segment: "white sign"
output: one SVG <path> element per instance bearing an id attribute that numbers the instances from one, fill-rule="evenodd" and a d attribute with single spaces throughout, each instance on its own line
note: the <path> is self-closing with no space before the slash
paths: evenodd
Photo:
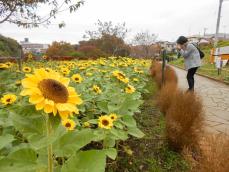
<path id="1" fill-rule="evenodd" d="M 216 50 L 214 54 L 214 55 L 218 56 L 216 55 L 225 55 L 229 54 L 229 46 L 225 46 L 225 47 L 216 48 Z"/>
<path id="2" fill-rule="evenodd" d="M 216 68 L 221 68 L 222 64 L 221 66 L 222 63 L 221 62 L 221 57 L 217 56 L 215 58 L 215 62 Z"/>

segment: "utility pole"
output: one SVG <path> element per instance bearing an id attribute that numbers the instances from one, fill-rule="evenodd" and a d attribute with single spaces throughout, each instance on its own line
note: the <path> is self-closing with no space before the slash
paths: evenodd
<path id="1" fill-rule="evenodd" d="M 218 14 L 217 21 L 216 30 L 215 37 L 214 48 L 218 47 L 217 46 L 218 41 L 218 37 L 220 25 L 221 13 L 223 0 L 218 0 L 220 1 L 219 4 Z"/>
<path id="2" fill-rule="evenodd" d="M 228 26 L 225 25 L 223 26 L 224 30 L 224 37 L 226 40 L 226 27 Z"/>
<path id="3" fill-rule="evenodd" d="M 206 32 L 208 29 L 209 28 L 204 28 L 204 36 L 203 34 L 204 38 L 206 36 Z"/>

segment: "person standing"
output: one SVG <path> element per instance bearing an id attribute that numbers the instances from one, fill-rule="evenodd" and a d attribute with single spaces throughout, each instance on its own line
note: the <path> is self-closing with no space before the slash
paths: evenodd
<path id="1" fill-rule="evenodd" d="M 199 50 L 191 43 L 189 43 L 187 38 L 183 36 L 181 36 L 177 39 L 176 44 L 177 42 L 177 48 L 179 52 L 184 58 L 185 68 L 188 72 L 187 73 L 187 79 L 189 87 L 188 91 L 194 91 L 194 85 L 195 81 L 194 80 L 194 76 L 197 70 L 201 65 L 201 60 Z"/>

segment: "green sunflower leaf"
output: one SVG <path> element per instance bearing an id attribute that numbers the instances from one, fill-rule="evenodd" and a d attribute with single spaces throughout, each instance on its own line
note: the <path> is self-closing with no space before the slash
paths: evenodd
<path id="1" fill-rule="evenodd" d="M 106 152 L 102 150 L 91 150 L 89 151 L 82 151 L 76 154 L 69 159 L 63 166 L 61 170 L 61 172 L 105 172 L 106 160 Z M 112 155 L 112 153 L 109 154 Z"/>
<path id="2" fill-rule="evenodd" d="M 139 129 L 136 127 L 128 127 L 128 134 L 129 134 L 138 138 L 140 138 L 144 137 L 145 134 Z"/>
<path id="3" fill-rule="evenodd" d="M 22 148 L 10 153 L 7 157 L 0 160 L 0 171 L 4 172 L 8 171 L 6 172 L 32 172 L 37 170 L 38 171 L 42 169 L 45 169 L 45 165 L 39 164 L 37 163 L 37 159 L 38 155 L 33 149 L 29 148 Z"/>
<path id="4" fill-rule="evenodd" d="M 7 134 L 6 135 L 0 136 L 0 149 L 1 149 L 8 145 L 13 141 L 15 140 L 13 135 Z"/>
<path id="5" fill-rule="evenodd" d="M 55 154 L 58 156 L 68 156 L 73 154 L 81 148 L 85 146 L 92 141 L 93 141 L 94 137 L 95 137 L 91 129 L 84 129 L 80 131 L 74 130 L 76 131 L 70 131 L 65 134 L 59 139 L 55 142 L 53 143 L 54 149 Z"/>
<path id="6" fill-rule="evenodd" d="M 117 150 L 114 148 L 109 148 L 111 149 L 106 149 L 104 150 L 107 156 L 113 160 L 115 160 L 117 156 Z"/>

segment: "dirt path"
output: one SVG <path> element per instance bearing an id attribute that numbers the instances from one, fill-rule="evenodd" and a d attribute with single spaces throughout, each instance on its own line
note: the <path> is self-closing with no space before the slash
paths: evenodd
<path id="1" fill-rule="evenodd" d="M 195 90 L 201 97 L 202 98 L 205 112 L 205 117 L 206 127 L 207 131 L 215 133 L 225 133 L 229 134 L 229 86 L 226 85 L 209 79 L 201 76 L 196 75 L 195 78 Z M 179 69 L 174 67 L 175 70 L 177 74 L 179 81 L 179 87 L 183 89 L 187 89 L 188 87 L 186 79 L 186 71 Z"/>

